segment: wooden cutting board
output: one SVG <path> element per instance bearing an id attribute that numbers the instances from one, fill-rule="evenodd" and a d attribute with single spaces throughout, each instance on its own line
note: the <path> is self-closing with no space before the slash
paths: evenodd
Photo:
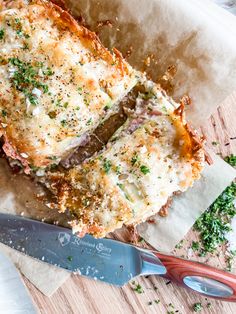
<path id="1" fill-rule="evenodd" d="M 236 304 L 207 299 L 177 286 L 158 277 L 152 276 L 135 280 L 142 286 L 144 293 L 140 294 L 134 291 L 132 283 L 122 288 L 118 288 L 78 276 L 73 276 L 50 298 L 46 297 L 40 293 L 25 277 L 24 280 L 40 313 L 47 314 L 91 314 L 95 313 L 110 314 L 123 313 L 127 314 L 132 313 L 180 313 L 185 314 L 194 313 L 193 306 L 196 302 L 201 302 L 203 307 L 201 313 L 228 314 L 236 314 Z M 232 153 L 236 154 L 236 134 L 236 93 L 233 93 L 202 128 L 202 132 L 206 136 L 208 144 L 216 153 L 226 156 Z M 188 257 L 189 252 L 188 248 L 196 237 L 196 233 L 191 229 L 184 239 L 182 248 L 172 252 L 178 256 Z M 207 256 L 204 260 L 193 254 L 190 259 L 201 261 L 220 268 L 225 268 L 225 263 L 223 255 L 219 254 L 220 257 L 214 256 Z M 233 267 L 233 271 L 236 275 L 236 268 Z M 212 142 L 217 142 L 217 145 L 212 145 Z M 160 300 L 158 304 L 154 300 Z M 220 253 L 224 249 L 219 249 Z"/>

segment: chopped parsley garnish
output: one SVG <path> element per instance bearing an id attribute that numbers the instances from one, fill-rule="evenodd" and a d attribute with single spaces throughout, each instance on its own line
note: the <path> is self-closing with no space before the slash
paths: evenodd
<path id="1" fill-rule="evenodd" d="M 87 98 L 85 96 L 84 98 L 84 102 L 86 106 L 89 106 L 89 102 Z"/>
<path id="2" fill-rule="evenodd" d="M 181 240 L 175 247 L 177 249 L 181 249 L 183 246 L 183 242 L 185 241 Z"/>
<path id="3" fill-rule="evenodd" d="M 15 18 L 15 23 L 17 24 L 21 24 L 20 21 L 20 19 L 19 18 Z"/>
<path id="4" fill-rule="evenodd" d="M 28 50 L 29 48 L 29 44 L 28 43 L 24 43 L 23 50 Z"/>
<path id="5" fill-rule="evenodd" d="M 236 251 L 230 251 L 228 256 L 226 258 L 226 263 L 227 267 L 226 265 L 226 270 L 230 272 L 232 271 L 232 269 L 234 262 L 236 254 Z"/>
<path id="6" fill-rule="evenodd" d="M 225 157 L 225 159 L 224 160 L 231 165 L 231 166 L 236 167 L 236 155 L 231 154 L 230 156 Z"/>
<path id="7" fill-rule="evenodd" d="M 67 258 L 69 262 L 70 260 L 70 263 L 73 259 L 73 257 L 72 256 L 68 256 Z"/>
<path id="8" fill-rule="evenodd" d="M 145 241 L 140 235 L 138 241 L 140 243 L 145 243 Z"/>
<path id="9" fill-rule="evenodd" d="M 43 62 L 37 61 L 36 60 L 35 65 L 36 67 L 41 68 L 43 67 Z"/>
<path id="10" fill-rule="evenodd" d="M 4 29 L 0 29 L 0 40 L 2 40 L 3 39 L 5 34 L 5 30 Z"/>
<path id="11" fill-rule="evenodd" d="M 171 303 L 169 303 L 168 306 L 174 309 L 175 308 L 173 304 Z"/>
<path id="12" fill-rule="evenodd" d="M 199 242 L 193 241 L 191 247 L 193 250 L 194 251 L 198 251 L 200 247 L 200 246 Z"/>
<path id="13" fill-rule="evenodd" d="M 37 103 L 37 97 L 31 93 L 34 88 L 42 89 L 43 93 L 47 93 L 48 91 L 48 86 L 45 84 L 39 81 L 39 77 L 38 73 L 39 69 L 44 65 L 40 62 L 37 62 L 34 66 L 30 63 L 24 62 L 17 58 L 9 58 L 9 63 L 16 67 L 17 67 L 17 69 L 13 74 L 11 78 L 12 85 L 18 90 L 24 93 L 25 97 L 28 98 L 31 104 L 36 105 Z"/>
<path id="14" fill-rule="evenodd" d="M 3 108 L 2 112 L 2 116 L 5 117 L 7 116 L 7 113 Z"/>
<path id="15" fill-rule="evenodd" d="M 145 175 L 149 173 L 150 173 L 150 169 L 146 166 L 145 165 L 141 165 L 140 168 L 141 172 Z"/>
<path id="16" fill-rule="evenodd" d="M 57 99 L 55 106 L 60 107 L 61 107 L 61 103 L 62 99 Z"/>
<path id="17" fill-rule="evenodd" d="M 163 112 L 167 113 L 167 109 L 166 106 L 162 106 L 162 108 Z"/>
<path id="18" fill-rule="evenodd" d="M 14 58 L 10 58 L 9 61 L 10 63 L 16 66 L 21 66 L 22 64 L 22 63 L 18 58 L 12 57 Z"/>
<path id="19" fill-rule="evenodd" d="M 142 287 L 138 282 L 137 284 L 134 282 L 132 282 L 134 286 L 133 289 L 134 291 L 140 294 L 142 294 L 144 291 Z"/>
<path id="20" fill-rule="evenodd" d="M 193 306 L 193 308 L 194 312 L 198 312 L 202 311 L 203 307 L 201 303 L 199 301 L 197 304 L 196 302 Z"/>
<path id="21" fill-rule="evenodd" d="M 42 88 L 43 92 L 46 93 L 47 93 L 49 89 L 48 86 L 48 85 L 42 83 L 38 83 L 37 82 L 36 87 L 41 88 Z"/>
<path id="22" fill-rule="evenodd" d="M 208 209 L 196 222 L 194 226 L 196 230 L 198 230 L 200 234 L 201 248 L 199 244 L 199 256 L 204 257 L 208 252 L 213 253 L 217 249 L 218 245 L 228 242 L 225 236 L 231 229 L 230 223 L 232 218 L 236 216 L 236 210 L 234 202 L 236 197 L 236 183 L 234 182 L 229 186 L 225 190 Z M 235 255 L 234 252 L 230 252 L 230 254 L 226 260 L 227 270 L 231 271 L 233 260 Z M 231 166 L 236 166 L 236 155 L 231 155 L 225 158 L 226 163 L 227 161 Z"/>
<path id="23" fill-rule="evenodd" d="M 120 175 L 121 173 L 121 167 L 119 164 L 117 167 L 116 165 L 115 171 L 117 175 Z"/>
<path id="24" fill-rule="evenodd" d="M 226 242 L 225 234 L 231 230 L 230 223 L 231 219 L 236 215 L 236 210 L 234 206 L 234 202 L 236 195 L 236 183 L 233 182 L 230 186 L 225 189 L 225 190 L 216 200 L 202 215 L 196 222 L 194 226 L 196 230 L 200 231 L 200 238 L 202 246 L 201 251 L 202 257 L 208 252 L 213 253 L 218 245 Z"/>
<path id="25" fill-rule="evenodd" d="M 37 167 L 33 165 L 30 165 L 31 170 L 35 172 L 41 169 L 39 168 L 41 167 Z"/>
<path id="26" fill-rule="evenodd" d="M 219 142 L 214 141 L 213 140 L 212 145 L 215 146 L 219 145 Z"/>
<path id="27" fill-rule="evenodd" d="M 122 190 L 124 190 L 124 185 L 120 183 L 117 183 L 117 186 Z"/>
<path id="28" fill-rule="evenodd" d="M 160 302 L 159 298 L 158 300 L 154 300 L 155 303 L 157 304 L 161 303 Z"/>
<path id="29" fill-rule="evenodd" d="M 104 170 L 106 174 L 108 174 L 110 170 L 112 165 L 110 160 L 105 159 L 103 163 L 103 170 Z"/>
<path id="30" fill-rule="evenodd" d="M 113 102 L 109 101 L 104 108 L 104 110 L 107 110 L 111 108 L 112 107 L 112 103 Z"/>
<path id="31" fill-rule="evenodd" d="M 16 30 L 16 34 L 20 37 L 24 37 L 23 36 L 28 39 L 31 36 L 28 34 L 23 32 L 22 25 L 22 24 L 19 18 L 16 18 L 14 24 L 15 25 L 12 25 L 15 30 Z"/>
<path id="32" fill-rule="evenodd" d="M 67 121 L 65 120 L 61 120 L 61 124 L 64 128 L 67 124 Z"/>
<path id="33" fill-rule="evenodd" d="M 46 70 L 43 70 L 43 74 L 47 76 L 50 76 L 54 74 L 54 73 L 51 68 L 47 68 Z"/>
<path id="34" fill-rule="evenodd" d="M 22 29 L 18 29 L 16 32 L 16 34 L 20 37 L 24 36 L 23 35 Z"/>
<path id="35" fill-rule="evenodd" d="M 136 154 L 132 157 L 131 162 L 132 166 L 135 165 L 135 164 L 138 160 L 139 158 L 137 154 Z"/>
<path id="36" fill-rule="evenodd" d="M 31 94 L 25 93 L 25 94 L 29 100 L 32 105 L 37 105 L 38 104 L 38 100 L 37 97 Z"/>
<path id="37" fill-rule="evenodd" d="M 131 197 L 126 193 L 124 193 L 124 194 L 125 197 L 128 201 L 133 202 L 133 198 L 132 200 Z M 134 217 L 135 215 L 135 209 L 133 207 L 132 211 Z"/>
<path id="38" fill-rule="evenodd" d="M 92 118 L 90 118 L 86 123 L 86 125 L 91 125 L 92 121 Z"/>

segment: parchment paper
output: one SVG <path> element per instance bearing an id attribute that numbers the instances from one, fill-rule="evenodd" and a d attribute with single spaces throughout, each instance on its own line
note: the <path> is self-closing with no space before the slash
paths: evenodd
<path id="1" fill-rule="evenodd" d="M 86 23 L 90 25 L 93 30 L 98 31 L 103 42 L 109 48 L 115 46 L 125 54 L 133 47 L 133 51 L 128 59 L 130 63 L 138 69 L 145 70 L 155 82 L 161 78 L 167 67 L 172 64 L 177 65 L 178 71 L 173 83 L 172 94 L 176 99 L 187 92 L 193 98 L 193 105 L 188 108 L 188 117 L 197 128 L 236 87 L 236 19 L 228 13 L 217 7 L 206 0 L 199 1 L 195 0 L 112 0 L 85 0 L 81 1 L 69 0 L 69 4 L 74 14 L 78 16 L 82 13 Z M 153 225 L 143 224 L 140 228 L 141 235 L 155 247 L 161 250 L 168 251 L 184 236 L 201 212 L 207 208 L 232 180 L 235 176 L 234 170 L 218 157 L 214 157 L 214 165 L 205 169 L 203 177 L 191 190 L 176 199 L 168 217 Z M 35 198 L 35 194 L 41 193 L 29 179 L 12 175 L 5 161 L 0 161 L 0 210 L 24 215 L 39 219 L 46 218 L 50 221 L 61 219 L 60 224 L 64 217 L 58 218 L 56 213 L 44 206 Z M 69 277 L 68 273 L 34 260 L 1 245 L 0 249 L 9 255 L 25 276 L 35 284 L 46 296 L 51 294 Z M 110 20 L 114 26 L 97 27 L 97 21 Z M 145 68 L 143 61 L 148 55 L 152 57 L 150 67 Z"/>
<path id="2" fill-rule="evenodd" d="M 158 250 L 169 253 L 174 247 L 184 236 L 189 230 L 196 220 L 203 212 L 207 208 L 212 204 L 212 200 L 215 200 L 225 187 L 236 177 L 236 173 L 231 166 L 227 165 L 221 158 L 216 155 L 211 153 L 211 156 L 214 162 L 212 166 L 206 166 L 202 174 L 201 181 L 195 182 L 194 186 L 185 193 L 176 197 L 169 211 L 169 216 L 161 219 L 159 219 L 157 215 L 155 219 L 156 223 L 145 223 L 140 225 L 138 230 L 141 236 L 149 243 Z"/>
<path id="3" fill-rule="evenodd" d="M 172 95 L 177 100 L 187 92 L 193 100 L 193 106 L 188 108 L 188 119 L 197 127 L 210 116 L 216 108 L 236 87 L 236 17 L 208 0 L 129 0 L 100 0 L 86 0 L 80 1 L 68 0 L 74 15 L 83 16 L 86 22 L 94 31 L 98 31 L 100 37 L 105 46 L 111 48 L 116 46 L 125 56 L 132 46 L 132 52 L 128 60 L 136 68 L 141 70 L 145 69 L 155 82 L 161 77 L 170 65 L 176 65 L 178 70 L 173 85 Z M 112 22 L 113 27 L 97 27 L 97 22 L 105 20 Z M 143 61 L 152 54 L 154 59 L 149 67 L 145 67 Z"/>

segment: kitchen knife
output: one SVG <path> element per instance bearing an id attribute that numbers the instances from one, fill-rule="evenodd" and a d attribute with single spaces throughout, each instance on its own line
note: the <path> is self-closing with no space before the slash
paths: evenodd
<path id="1" fill-rule="evenodd" d="M 133 278 L 142 275 L 157 275 L 165 277 L 206 296 L 217 298 L 229 301 L 236 301 L 236 276 L 218 269 L 199 263 L 182 259 L 157 252 L 136 247 L 132 245 L 109 239 L 96 239 L 89 235 L 80 238 L 73 234 L 71 230 L 61 227 L 44 223 L 18 216 L 0 213 L 0 241 L 10 247 L 42 261 L 94 279 L 102 281 L 119 286 L 122 286 L 127 283 Z"/>

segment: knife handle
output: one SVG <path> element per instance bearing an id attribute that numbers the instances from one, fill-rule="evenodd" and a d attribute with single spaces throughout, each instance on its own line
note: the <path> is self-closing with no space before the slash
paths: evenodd
<path id="1" fill-rule="evenodd" d="M 161 253 L 153 252 L 160 260 L 167 269 L 167 273 L 162 277 L 164 277 L 194 291 L 206 296 L 215 298 L 226 301 L 236 302 L 236 276 L 228 272 L 214 268 L 215 267 L 208 266 L 202 263 L 187 260 L 167 255 Z"/>

